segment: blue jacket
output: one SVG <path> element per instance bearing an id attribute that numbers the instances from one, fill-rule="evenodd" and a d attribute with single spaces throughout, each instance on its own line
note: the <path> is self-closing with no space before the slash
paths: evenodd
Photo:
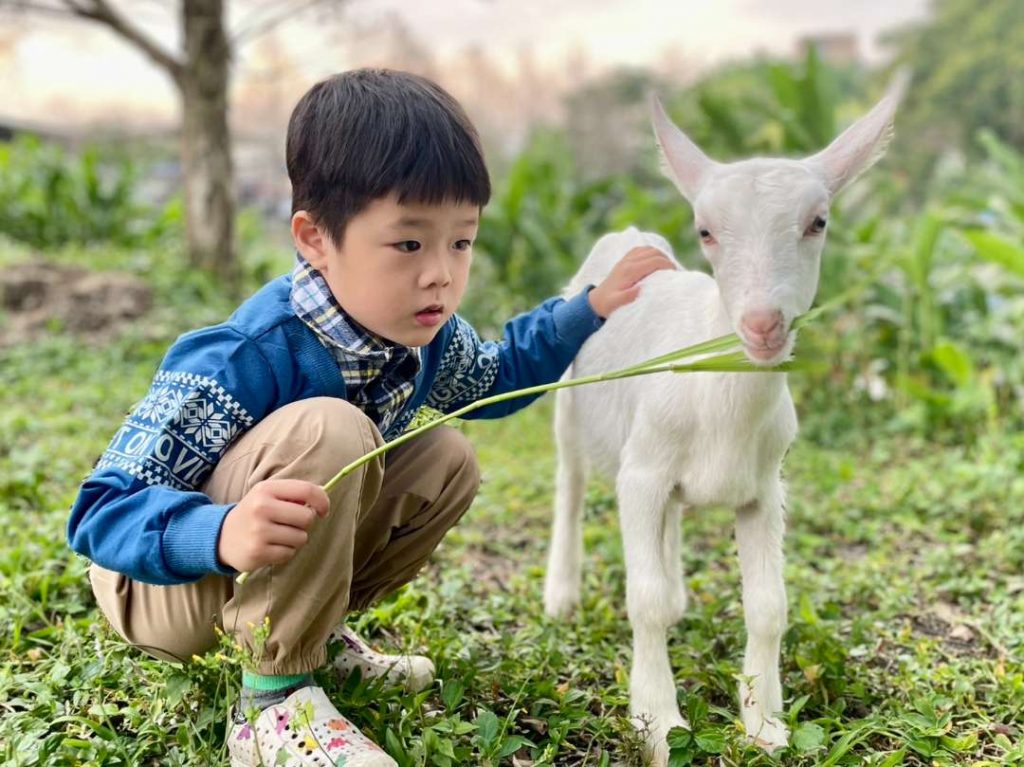
<path id="1" fill-rule="evenodd" d="M 209 573 L 234 574 L 217 560 L 217 543 L 223 519 L 235 504 L 217 504 L 199 490 L 231 443 L 274 410 L 304 398 L 326 396 L 345 398 L 346 390 L 337 361 L 290 306 L 291 275 L 285 275 L 269 282 L 220 324 L 185 333 L 168 350 L 145 398 L 134 407 L 81 487 L 70 513 L 67 532 L 71 548 L 103 567 L 153 585 L 192 582 Z M 487 396 L 558 380 L 587 338 L 602 324 L 583 292 L 568 301 L 556 297 L 506 323 L 503 342 L 482 342 L 467 322 L 454 315 L 422 351 L 413 395 L 403 408 L 406 419 L 424 403 L 449 411 Z M 474 411 L 469 418 L 497 418 L 522 408 L 537 397 L 523 397 Z"/>

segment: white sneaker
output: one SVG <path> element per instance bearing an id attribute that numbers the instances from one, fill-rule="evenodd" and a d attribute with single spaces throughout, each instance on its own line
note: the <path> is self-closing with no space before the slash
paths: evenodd
<path id="1" fill-rule="evenodd" d="M 341 715 L 319 687 L 307 686 L 294 692 L 280 704 L 273 705 L 261 712 L 255 722 L 234 723 L 228 731 L 227 742 L 231 767 L 398 767 L 398 763 L 360 732 L 351 722 Z"/>
<path id="2" fill-rule="evenodd" d="M 434 678 L 435 668 L 433 662 L 427 657 L 415 655 L 388 655 L 374 651 L 361 637 L 344 625 L 340 625 L 329 637 L 328 642 L 339 642 L 343 644 L 343 648 L 334 660 L 334 666 L 343 681 L 357 668 L 361 669 L 362 678 L 374 678 L 385 676 L 413 692 L 418 692 L 430 685 Z"/>

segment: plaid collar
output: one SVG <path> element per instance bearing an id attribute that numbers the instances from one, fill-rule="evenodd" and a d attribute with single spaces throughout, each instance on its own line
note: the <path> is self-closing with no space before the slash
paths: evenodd
<path id="1" fill-rule="evenodd" d="M 297 316 L 314 331 L 322 344 L 331 351 L 337 362 L 346 387 L 348 400 L 367 414 L 386 438 L 390 438 L 389 429 L 400 426 L 397 419 L 414 388 L 414 380 L 420 368 L 420 354 L 417 348 L 391 344 L 364 328 L 348 315 L 338 303 L 322 275 L 297 253 L 297 261 L 292 273 L 291 305 Z"/>

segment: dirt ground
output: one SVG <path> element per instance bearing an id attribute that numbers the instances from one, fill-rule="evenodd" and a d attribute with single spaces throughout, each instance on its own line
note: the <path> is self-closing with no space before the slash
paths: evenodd
<path id="1" fill-rule="evenodd" d="M 55 332 L 68 331 L 85 340 L 102 343 L 120 334 L 126 326 L 145 314 L 152 307 L 152 291 L 141 279 L 128 274 L 113 272 L 96 272 L 77 267 L 47 263 L 13 264 L 0 269 L 0 347 L 33 341 Z"/>

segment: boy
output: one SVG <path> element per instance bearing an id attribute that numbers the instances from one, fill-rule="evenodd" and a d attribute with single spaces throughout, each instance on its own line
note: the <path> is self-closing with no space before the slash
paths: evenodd
<path id="1" fill-rule="evenodd" d="M 119 635 L 156 657 L 184 661 L 215 646 L 217 624 L 257 655 L 259 674 L 244 673 L 240 704 L 227 737 L 233 767 L 263 764 L 380 766 L 397 764 L 344 718 L 313 681 L 311 673 L 325 662 L 329 638 L 345 644 L 335 664 L 342 675 L 358 665 L 365 677 L 386 674 L 418 689 L 430 683 L 434 667 L 426 657 L 378 655 L 342 624 L 346 612 L 359 610 L 409 581 L 473 500 L 480 479 L 471 446 L 455 429 L 439 428 L 349 475 L 328 495 L 321 487 L 340 467 L 402 432 L 422 404 L 447 412 L 485 396 L 558 379 L 586 339 L 614 309 L 635 299 L 638 280 L 672 262 L 649 247 L 631 252 L 603 282 L 568 300 L 553 299 L 507 323 L 503 343 L 484 342 L 455 312 L 467 282 L 480 213 L 491 191 L 476 132 L 457 102 L 438 86 L 418 76 L 386 70 L 358 70 L 317 83 L 297 104 L 288 126 L 287 165 L 293 188 L 292 234 L 297 253 L 293 271 L 268 283 L 221 324 L 186 333 L 168 350 L 147 396 L 133 409 L 82 487 L 70 515 L 68 534 L 72 548 L 93 560 L 89 575 L 98 604 Z M 475 411 L 477 417 L 500 417 L 528 404 L 525 398 Z M 258 653 L 251 629 L 269 619 L 269 635 Z M 233 581 L 238 571 L 253 571 L 244 586 Z"/>

